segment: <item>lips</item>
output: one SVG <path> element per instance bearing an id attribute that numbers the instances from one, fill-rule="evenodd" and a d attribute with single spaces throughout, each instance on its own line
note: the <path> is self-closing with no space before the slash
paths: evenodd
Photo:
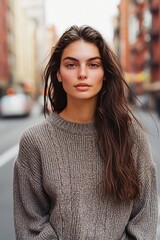
<path id="1" fill-rule="evenodd" d="M 78 84 L 74 86 L 77 90 L 83 92 L 81 91 L 86 91 L 90 89 L 91 85 L 90 85 L 86 83 L 78 83 Z"/>
<path id="2" fill-rule="evenodd" d="M 74 86 L 77 87 L 90 87 L 92 86 L 86 83 L 80 83 Z"/>

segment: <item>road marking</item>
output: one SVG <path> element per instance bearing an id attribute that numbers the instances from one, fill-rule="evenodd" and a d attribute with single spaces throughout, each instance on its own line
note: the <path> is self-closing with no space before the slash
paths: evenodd
<path id="1" fill-rule="evenodd" d="M 16 145 L 12 147 L 8 150 L 7 151 L 0 155 L 0 167 L 4 166 L 4 165 L 15 157 L 18 152 L 19 144 Z"/>

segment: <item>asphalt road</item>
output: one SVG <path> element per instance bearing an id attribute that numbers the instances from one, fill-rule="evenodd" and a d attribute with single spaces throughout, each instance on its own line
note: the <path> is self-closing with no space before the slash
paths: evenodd
<path id="1" fill-rule="evenodd" d="M 13 169 L 13 160 L 12 160 L 1 168 L 0 169 L 0 240 L 15 240 L 15 237 L 13 223 L 13 210 L 12 205 L 13 201 L 12 192 L 13 191 L 12 189 Z"/>
<path id="2" fill-rule="evenodd" d="M 13 223 L 13 200 L 12 196 L 13 188 L 12 190 L 13 180 L 13 166 L 15 157 L 12 157 L 9 162 L 0 167 L 0 240 L 15 240 L 14 230 Z M 8 149 L 17 144 L 19 140 L 21 134 L 26 127 L 42 120 L 43 116 L 39 112 L 37 108 L 32 115 L 28 118 L 22 119 L 16 119 L 8 120 L 0 119 L 0 134 L 1 138 L 0 147 L 0 163 L 2 154 Z M 156 165 L 157 171 L 158 187 L 159 195 L 160 197 L 160 137 L 160 121 L 153 111 L 152 116 L 146 112 L 142 111 L 136 111 L 135 114 L 140 120 L 148 133 L 148 136 L 151 147 L 152 154 Z M 160 240 L 160 222 L 158 228 L 158 233 L 157 240 Z"/>

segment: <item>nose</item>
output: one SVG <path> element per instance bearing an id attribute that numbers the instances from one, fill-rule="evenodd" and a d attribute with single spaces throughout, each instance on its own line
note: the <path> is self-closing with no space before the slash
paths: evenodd
<path id="1" fill-rule="evenodd" d="M 82 80 L 87 78 L 87 71 L 86 66 L 80 66 L 79 68 L 78 75 L 78 79 Z"/>

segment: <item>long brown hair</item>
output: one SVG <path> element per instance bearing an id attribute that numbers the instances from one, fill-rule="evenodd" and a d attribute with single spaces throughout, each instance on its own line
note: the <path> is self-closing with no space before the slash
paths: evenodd
<path id="1" fill-rule="evenodd" d="M 106 192 L 110 194 L 117 199 L 126 199 L 131 200 L 139 196 L 139 187 L 138 176 L 131 150 L 131 145 L 130 126 L 132 123 L 132 115 L 127 102 L 124 91 L 124 86 L 128 87 L 124 79 L 122 69 L 118 59 L 100 33 L 96 30 L 89 26 L 72 26 L 62 35 L 54 48 L 49 61 L 44 72 L 45 89 L 44 94 L 44 113 L 46 114 L 48 110 L 47 106 L 48 102 L 47 99 L 49 99 L 51 105 L 52 111 L 60 112 L 67 106 L 67 97 L 62 85 L 57 78 L 57 72 L 60 67 L 61 57 L 64 49 L 72 42 L 82 39 L 85 41 L 95 44 L 99 50 L 102 60 L 105 77 L 102 88 L 98 95 L 97 104 L 95 114 L 95 122 L 98 134 L 98 147 L 105 164 L 104 180 L 106 189 Z"/>

